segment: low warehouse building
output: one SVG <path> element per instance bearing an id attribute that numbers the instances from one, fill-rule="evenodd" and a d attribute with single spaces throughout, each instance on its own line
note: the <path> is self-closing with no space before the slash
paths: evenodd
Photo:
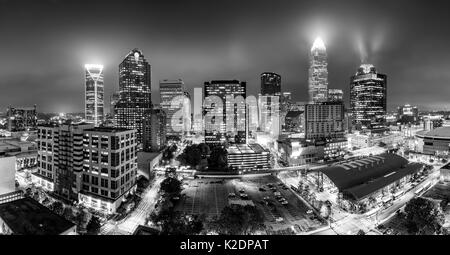
<path id="1" fill-rule="evenodd" d="M 339 198 L 344 201 L 343 205 L 355 209 L 359 209 L 366 208 L 375 203 L 387 202 L 403 194 L 403 186 L 411 180 L 412 176 L 423 169 L 423 165 L 419 163 L 410 163 L 404 158 L 398 155 L 389 153 L 385 153 L 377 156 L 363 157 L 342 162 L 323 169 L 319 169 L 320 173 L 326 176 L 326 182 L 331 183 L 339 192 Z"/>

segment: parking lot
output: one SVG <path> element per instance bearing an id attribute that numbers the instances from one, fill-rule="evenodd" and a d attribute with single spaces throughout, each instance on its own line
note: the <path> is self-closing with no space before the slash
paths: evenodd
<path id="1" fill-rule="evenodd" d="M 313 214 L 309 210 L 307 206 L 301 201 L 297 197 L 292 191 L 282 184 L 280 180 L 272 176 L 265 177 L 234 179 L 207 179 L 185 180 L 182 196 L 175 209 L 191 214 L 204 214 L 211 217 L 219 215 L 222 209 L 229 204 L 229 200 L 244 200 L 251 201 L 263 212 L 268 229 L 277 230 L 292 227 L 298 232 L 307 232 L 323 226 Z"/>

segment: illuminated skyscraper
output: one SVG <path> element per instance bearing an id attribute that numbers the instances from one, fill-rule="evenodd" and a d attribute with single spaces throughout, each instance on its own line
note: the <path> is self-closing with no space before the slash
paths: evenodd
<path id="1" fill-rule="evenodd" d="M 314 43 L 311 49 L 310 56 L 309 81 L 309 99 L 311 103 L 323 102 L 327 101 L 328 97 L 328 80 L 327 59 L 327 55 L 325 46 L 323 42 L 319 37 L 314 42 Z"/>
<path id="2" fill-rule="evenodd" d="M 386 114 L 387 76 L 383 74 L 379 74 L 373 65 L 367 64 L 362 64 L 355 75 L 351 77 L 350 92 L 350 104 L 352 116 L 352 125 L 354 129 L 361 131 L 367 131 L 373 133 L 382 132 L 386 130 Z"/>
<path id="3" fill-rule="evenodd" d="M 281 76 L 275 73 L 267 72 L 261 73 L 261 94 L 259 97 L 259 106 L 260 112 L 259 117 L 260 123 L 259 127 L 261 131 L 273 134 L 275 138 L 278 136 L 281 126 L 280 116 Z"/>
<path id="4" fill-rule="evenodd" d="M 246 82 L 240 82 L 236 80 L 216 80 L 218 81 L 204 82 L 204 94 L 205 98 L 204 102 L 205 124 L 205 143 L 218 144 L 224 142 L 229 142 L 233 144 L 246 144 L 246 107 L 245 103 L 246 93 Z M 227 96 L 231 98 L 231 100 L 227 100 Z"/>
<path id="5" fill-rule="evenodd" d="M 146 111 L 150 110 L 152 105 L 151 100 L 151 67 L 144 57 L 141 51 L 137 49 L 134 49 L 128 53 L 119 67 L 119 100 L 115 106 L 114 120 L 115 126 L 120 128 L 135 129 L 137 130 L 138 143 L 142 143 L 142 121 Z"/>
<path id="6" fill-rule="evenodd" d="M 103 66 L 95 64 L 86 64 L 85 67 L 85 119 L 89 122 L 94 123 L 95 126 L 97 126 L 103 121 L 104 115 L 104 83 Z"/>
<path id="7" fill-rule="evenodd" d="M 181 139 L 185 132 L 189 131 L 188 122 L 190 123 L 190 106 L 187 101 L 188 95 L 185 90 L 185 86 L 183 80 L 179 79 L 177 80 L 164 80 L 159 82 L 160 90 L 160 103 L 161 109 L 165 111 L 167 119 L 166 126 L 166 134 L 169 139 L 177 138 Z M 174 115 L 179 111 L 186 111 L 186 114 L 182 114 Z M 184 105 L 189 109 L 184 109 Z"/>

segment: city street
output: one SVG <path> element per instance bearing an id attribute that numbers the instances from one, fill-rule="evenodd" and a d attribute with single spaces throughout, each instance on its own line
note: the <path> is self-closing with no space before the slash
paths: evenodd
<path id="1" fill-rule="evenodd" d="M 160 185 L 163 179 L 163 176 L 155 176 L 155 179 L 146 190 L 142 193 L 142 199 L 136 208 L 123 220 L 119 222 L 111 221 L 107 222 L 101 229 L 100 234 L 105 235 L 109 235 L 124 234 L 129 235 L 133 234 L 137 227 L 141 225 L 145 224 L 145 220 L 147 216 L 151 214 L 158 199 L 158 193 Z"/>

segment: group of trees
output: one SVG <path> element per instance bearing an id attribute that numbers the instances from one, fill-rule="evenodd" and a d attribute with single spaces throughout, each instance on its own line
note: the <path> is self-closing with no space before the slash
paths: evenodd
<path id="1" fill-rule="evenodd" d="M 206 158 L 211 152 L 210 148 L 207 144 L 203 143 L 199 144 L 187 145 L 183 152 L 177 158 L 178 161 L 183 165 L 187 165 L 193 167 L 191 168 L 195 168 L 200 164 L 201 160 Z"/>
<path id="2" fill-rule="evenodd" d="M 251 234 L 257 231 L 264 229 L 264 215 L 257 207 L 249 205 L 241 206 L 243 205 L 231 205 L 224 207 L 219 217 L 211 222 L 208 227 L 209 229 L 222 235 L 246 235 Z"/>
<path id="3" fill-rule="evenodd" d="M 203 230 L 203 226 L 204 216 L 193 216 L 182 213 L 178 211 L 170 210 L 163 210 L 158 212 L 154 212 L 150 215 L 150 219 L 155 225 L 159 226 L 161 230 L 160 235 L 188 235 L 199 234 Z"/>
<path id="4" fill-rule="evenodd" d="M 184 150 L 183 153 L 178 156 L 177 159 L 182 165 L 187 165 L 193 168 L 197 168 L 202 161 L 203 160 L 207 159 L 208 171 L 229 171 L 228 165 L 227 158 L 228 153 L 225 146 L 209 146 L 204 143 L 200 144 L 195 144 L 187 146 Z"/>
<path id="5" fill-rule="evenodd" d="M 424 198 L 419 197 L 411 200 L 407 203 L 404 210 L 405 224 L 410 234 L 440 234 L 443 230 L 442 226 L 445 220 L 444 216 L 442 212 L 439 207 L 429 200 Z"/>
<path id="6" fill-rule="evenodd" d="M 163 154 L 161 160 L 167 162 L 173 159 L 174 157 L 174 153 L 177 151 L 178 147 L 174 144 L 166 148 L 163 152 Z"/>

